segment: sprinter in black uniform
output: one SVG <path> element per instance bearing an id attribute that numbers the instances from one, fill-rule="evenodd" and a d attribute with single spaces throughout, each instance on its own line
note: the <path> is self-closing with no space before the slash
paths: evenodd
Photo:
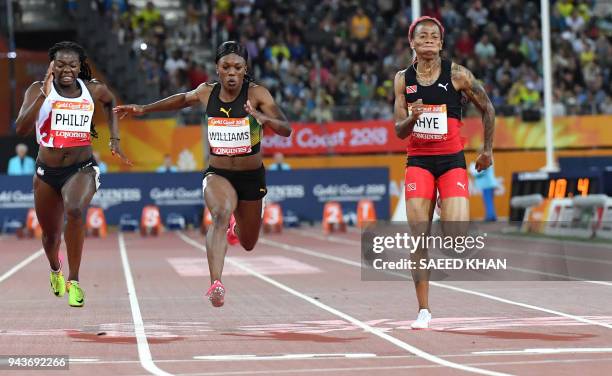
<path id="1" fill-rule="evenodd" d="M 207 295 L 214 307 L 221 307 L 224 303 L 225 288 L 221 282 L 221 278 L 228 241 L 235 237 L 245 250 L 252 250 L 257 242 L 262 220 L 262 198 L 266 195 L 265 175 L 260 148 L 263 127 L 269 127 L 277 134 L 287 137 L 291 134 L 291 126 L 267 89 L 252 82 L 247 75 L 248 53 L 243 46 L 233 41 L 226 41 L 217 48 L 216 64 L 219 81 L 211 84 L 205 83 L 190 92 L 177 94 L 148 105 L 130 105 L 118 106 L 113 110 L 122 117 L 129 114 L 139 115 L 152 112 L 177 110 L 202 103 L 206 108 L 206 117 L 210 155 L 209 166 L 204 173 L 203 188 L 205 201 L 214 221 L 207 234 L 206 243 L 211 282 Z M 230 224 L 233 212 L 236 221 Z"/>

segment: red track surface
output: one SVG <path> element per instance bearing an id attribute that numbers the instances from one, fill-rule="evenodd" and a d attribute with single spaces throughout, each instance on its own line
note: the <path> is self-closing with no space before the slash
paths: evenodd
<path id="1" fill-rule="evenodd" d="M 474 371 L 523 375 L 593 375 L 612 374 L 612 284 L 600 285 L 583 282 L 451 282 L 432 285 L 430 302 L 434 317 L 431 330 L 413 331 L 408 327 L 418 311 L 411 282 L 363 282 L 360 273 L 359 234 L 354 232 L 326 237 L 316 228 L 265 236 L 251 254 L 232 246 L 227 255 L 240 265 L 226 265 L 226 306 L 215 310 L 203 296 L 209 283 L 204 251 L 184 239 L 189 238 L 202 245 L 202 235 L 166 233 L 157 238 L 143 238 L 136 234 L 124 234 L 124 249 L 136 294 L 131 305 L 118 235 L 112 232 L 106 239 L 87 239 L 80 280 L 86 295 L 85 308 L 69 308 L 66 299 L 53 297 L 48 288 L 48 263 L 43 255 L 15 270 L 16 265 L 40 249 L 40 241 L 1 238 L 0 354 L 66 354 L 71 358 L 69 371 L 19 371 L 13 374 L 130 375 L 160 374 L 213 375 L 447 375 L 471 373 L 454 367 L 470 366 Z M 498 239 L 498 247 L 528 247 L 528 240 Z M 138 346 L 135 331 L 140 315 L 145 328 Z M 580 251 L 595 255 L 612 250 L 598 246 Z M 524 349 L 567 349 L 550 353 L 525 352 Z M 261 268 L 272 259 L 279 263 L 278 270 Z"/>

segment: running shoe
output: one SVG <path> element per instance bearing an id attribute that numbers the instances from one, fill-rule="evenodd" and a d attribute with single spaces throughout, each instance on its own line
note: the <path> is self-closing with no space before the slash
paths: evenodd
<path id="1" fill-rule="evenodd" d="M 236 221 L 235 220 L 234 216 L 232 215 L 230 219 L 229 228 L 228 226 L 227 235 L 227 241 L 229 245 L 235 245 L 239 243 L 240 241 L 238 237 L 235 232 Z"/>
<path id="2" fill-rule="evenodd" d="M 206 295 L 214 307 L 220 307 L 224 305 L 225 288 L 220 280 L 215 280 L 208 290 Z"/>
<path id="3" fill-rule="evenodd" d="M 421 309 L 418 314 L 417 319 L 411 324 L 411 328 L 414 329 L 425 329 L 429 328 L 429 323 L 432 318 L 432 316 L 428 309 Z"/>
<path id="4" fill-rule="evenodd" d="M 67 288 L 69 296 L 69 305 L 73 307 L 82 307 L 84 304 L 84 294 L 83 290 L 79 287 L 79 281 L 72 280 L 67 282 Z"/>
<path id="5" fill-rule="evenodd" d="M 59 297 L 63 297 L 66 291 L 66 283 L 62 272 L 60 270 L 56 272 L 51 270 L 50 277 L 50 281 L 51 289 L 55 296 Z"/>

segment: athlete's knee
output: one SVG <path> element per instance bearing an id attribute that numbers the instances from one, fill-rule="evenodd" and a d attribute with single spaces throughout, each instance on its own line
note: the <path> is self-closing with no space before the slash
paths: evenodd
<path id="1" fill-rule="evenodd" d="M 217 207 L 211 208 L 211 216 L 213 220 L 214 223 L 219 223 L 217 224 L 225 225 L 229 224 L 230 219 L 232 214 L 232 210 L 228 207 L 219 206 Z"/>
<path id="2" fill-rule="evenodd" d="M 42 238 L 43 245 L 45 249 L 57 249 L 59 246 L 61 239 L 61 234 L 57 233 L 50 233 L 52 234 L 43 233 Z"/>
<path id="3" fill-rule="evenodd" d="M 70 206 L 66 206 L 66 214 L 68 221 L 82 221 L 83 219 L 83 211 L 79 206 L 69 205 Z"/>

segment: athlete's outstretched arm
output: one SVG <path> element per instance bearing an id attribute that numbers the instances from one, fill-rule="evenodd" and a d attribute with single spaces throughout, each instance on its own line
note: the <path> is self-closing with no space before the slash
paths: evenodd
<path id="1" fill-rule="evenodd" d="M 132 165 L 132 163 L 123 153 L 120 146 L 120 139 L 118 123 L 118 117 L 113 111 L 116 101 L 115 97 L 105 84 L 96 80 L 92 80 L 91 83 L 93 87 L 94 96 L 103 104 L 103 109 L 109 125 L 110 135 L 110 139 L 109 146 L 113 155 L 117 155 L 125 164 Z"/>
<path id="2" fill-rule="evenodd" d="M 24 99 L 16 121 L 16 133 L 20 136 L 25 136 L 32 132 L 34 128 L 37 116 L 44 101 L 51 91 L 51 87 L 54 75 L 52 74 L 54 64 L 52 61 L 49 66 L 44 79 L 42 82 L 38 81 L 34 82 L 25 92 Z"/>
<path id="3" fill-rule="evenodd" d="M 409 117 L 408 110 L 404 97 L 405 83 L 404 71 L 398 71 L 394 80 L 394 89 L 395 97 L 394 108 L 395 130 L 396 134 L 399 138 L 404 139 L 409 136 L 412 132 L 415 124 L 422 112 L 422 100 L 419 100 L 411 104 L 411 113 Z"/>
<path id="4" fill-rule="evenodd" d="M 476 162 L 476 170 L 481 171 L 489 167 L 492 162 L 492 157 L 493 141 L 495 126 L 495 110 L 485 90 L 481 84 L 468 69 L 458 64 L 453 63 L 451 71 L 451 78 L 456 89 L 464 92 L 470 100 L 478 109 L 481 113 L 484 127 L 484 144 L 483 151 L 479 156 Z"/>
<path id="5" fill-rule="evenodd" d="M 142 115 L 147 113 L 179 110 L 183 108 L 189 107 L 199 103 L 203 103 L 204 93 L 212 91 L 212 85 L 207 83 L 203 83 L 193 90 L 185 93 L 179 93 L 147 105 L 137 105 L 133 104 L 116 106 L 113 110 L 121 119 L 130 114 L 135 115 Z"/>
<path id="6" fill-rule="evenodd" d="M 257 120 L 263 126 L 272 128 L 274 132 L 282 136 L 287 137 L 291 136 L 292 129 L 290 124 L 284 114 L 277 105 L 269 91 L 265 88 L 261 86 L 255 86 L 250 89 L 257 100 L 259 111 L 254 107 L 251 104 L 249 99 L 245 105 L 245 110 Z"/>

